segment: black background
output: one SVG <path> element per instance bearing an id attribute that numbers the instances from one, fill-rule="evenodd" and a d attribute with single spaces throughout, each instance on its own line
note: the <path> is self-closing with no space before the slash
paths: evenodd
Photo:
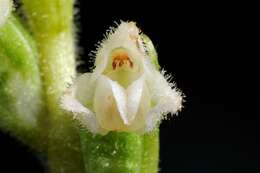
<path id="1" fill-rule="evenodd" d="M 162 123 L 161 128 L 161 146 L 160 167 L 162 173 L 201 173 L 260 172 L 259 119 L 257 111 L 253 111 L 257 105 L 257 63 L 253 63 L 253 58 L 257 57 L 252 54 L 254 36 L 253 32 L 254 24 L 251 20 L 253 16 L 244 4 L 232 3 L 214 3 L 210 4 L 204 3 L 167 3 L 162 1 L 142 3 L 131 1 L 112 2 L 106 3 L 99 1 L 86 2 L 82 0 L 77 5 L 79 11 L 76 16 L 79 29 L 78 34 L 79 54 L 83 63 L 78 67 L 81 72 L 89 71 L 88 53 L 95 48 L 95 44 L 102 39 L 105 32 L 110 25 L 114 26 L 114 21 L 127 20 L 136 21 L 138 26 L 153 40 L 158 52 L 160 65 L 169 73 L 173 75 L 174 80 L 186 96 L 183 111 L 176 117 Z M 12 138 L 8 134 L 0 133 L 0 171 L 11 172 L 43 172 L 41 158 L 36 157 L 24 146 Z"/>

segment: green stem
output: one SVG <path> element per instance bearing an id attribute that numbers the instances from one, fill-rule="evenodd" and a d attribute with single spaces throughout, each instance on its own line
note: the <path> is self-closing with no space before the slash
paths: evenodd
<path id="1" fill-rule="evenodd" d="M 48 156 L 50 171 L 54 173 L 77 173 L 84 172 L 83 165 L 82 156 L 80 152 L 80 142 L 77 130 L 73 125 L 72 120 L 65 113 L 60 110 L 59 101 L 61 95 L 76 73 L 75 70 L 75 50 L 73 28 L 73 0 L 39 0 L 35 1 L 27 0 L 22 0 L 24 12 L 26 15 L 28 23 L 37 42 L 40 56 L 40 66 L 45 89 L 45 96 L 48 108 L 49 114 L 48 118 L 49 120 Z"/>
<path id="2" fill-rule="evenodd" d="M 143 150 L 141 168 L 141 173 L 156 173 L 158 172 L 159 154 L 159 128 L 155 129 L 154 130 L 154 131 L 148 134 L 145 134 L 143 137 Z"/>
<path id="3" fill-rule="evenodd" d="M 82 149 L 84 157 L 85 165 L 86 172 L 91 173 L 139 173 L 141 168 L 142 149 L 142 137 L 136 134 L 132 133 L 125 133 L 111 132 L 104 136 L 99 136 L 101 135 L 94 136 L 85 130 L 81 130 L 81 137 Z"/>
<path id="4" fill-rule="evenodd" d="M 111 132 L 104 136 L 98 135 L 94 136 L 84 129 L 81 129 L 81 135 L 82 151 L 84 159 L 85 165 L 85 169 L 87 173 L 158 173 L 158 155 L 159 157 L 158 148 L 159 150 L 158 130 L 156 130 L 150 134 L 145 134 L 144 136 L 133 133 L 119 132 Z"/>

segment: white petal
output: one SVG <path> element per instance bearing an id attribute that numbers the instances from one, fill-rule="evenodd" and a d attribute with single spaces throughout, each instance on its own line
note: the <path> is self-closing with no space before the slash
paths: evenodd
<path id="1" fill-rule="evenodd" d="M 148 112 L 151 108 L 151 99 L 150 92 L 148 88 L 145 83 L 143 83 L 141 95 L 141 97 L 138 104 L 138 108 L 136 105 L 137 111 L 134 117 L 134 118 L 131 122 L 130 126 L 128 126 L 127 130 L 130 131 L 134 131 L 138 133 L 142 132 L 144 128 L 146 123 L 147 115 Z M 137 101 L 135 104 L 137 105 Z M 137 97 L 139 96 L 134 96 Z M 132 104 L 134 104 L 133 102 Z"/>
<path id="2" fill-rule="evenodd" d="M 144 87 L 144 77 L 142 76 L 137 80 L 132 83 L 127 89 L 127 113 L 128 111 L 127 121 L 131 123 L 134 119 L 140 106 L 141 98 L 143 93 Z"/>
<path id="3" fill-rule="evenodd" d="M 81 124 L 87 127 L 90 131 L 90 132 L 95 133 L 93 134 L 99 133 L 102 131 L 97 121 L 96 120 L 94 113 L 81 104 L 75 97 L 75 93 L 77 89 L 77 86 L 73 85 L 68 89 L 61 99 L 61 107 L 66 110 L 71 112 L 74 114 L 74 118 L 78 120 Z"/>
<path id="4" fill-rule="evenodd" d="M 92 80 L 92 74 L 90 73 L 84 73 L 78 77 L 73 85 L 77 87 L 75 94 L 76 99 L 82 104 L 92 110 L 93 108 L 93 100 L 95 87 L 96 81 L 94 80 Z"/>
<path id="5" fill-rule="evenodd" d="M 164 75 L 157 71 L 147 63 L 146 66 L 146 73 L 147 83 L 151 91 L 153 107 L 148 113 L 147 116 L 145 131 L 147 132 L 152 130 L 156 125 L 156 124 L 164 118 L 166 117 L 163 115 L 169 113 L 174 114 L 181 109 L 182 105 L 182 97 L 180 92 L 175 89 L 173 84 L 168 82 L 165 78 Z"/>
<path id="6" fill-rule="evenodd" d="M 158 101 L 157 105 L 153 108 L 147 113 L 146 125 L 144 130 L 145 132 L 149 132 L 152 131 L 157 124 L 158 123 L 164 118 L 164 114 L 170 113 L 173 114 L 177 112 L 177 111 L 181 109 L 182 98 L 180 94 L 176 96 L 171 96 L 162 98 Z"/>
<path id="7" fill-rule="evenodd" d="M 102 128 L 109 130 L 120 130 L 124 129 L 127 123 L 127 119 L 126 100 L 126 95 L 124 89 L 119 85 L 117 83 L 102 75 L 101 76 L 97 82 L 94 99 L 94 108 L 98 121 L 101 125 Z"/>
<path id="8" fill-rule="evenodd" d="M 124 88 L 120 86 L 117 82 L 113 81 L 108 78 L 107 78 L 109 83 L 111 86 L 114 98 L 115 98 L 116 104 L 121 117 L 125 124 L 126 124 L 130 123 L 128 122 L 127 111 L 127 96 Z"/>

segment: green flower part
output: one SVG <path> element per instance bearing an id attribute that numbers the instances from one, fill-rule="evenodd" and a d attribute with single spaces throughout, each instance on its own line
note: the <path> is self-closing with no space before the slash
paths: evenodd
<path id="1" fill-rule="evenodd" d="M 95 68 L 93 72 L 84 74 L 78 77 L 73 85 L 68 88 L 61 100 L 63 109 L 73 112 L 75 118 L 92 133 L 97 134 L 106 134 L 110 131 L 133 132 L 140 134 L 151 132 L 160 121 L 165 118 L 167 113 L 175 114 L 182 106 L 182 94 L 175 88 L 173 83 L 168 82 L 167 77 L 164 76 L 164 72 L 159 73 L 152 61 L 154 61 L 146 49 L 145 41 L 140 33 L 134 22 L 122 22 L 117 28 L 112 30 L 107 36 L 107 39 L 102 42 L 96 53 Z"/>

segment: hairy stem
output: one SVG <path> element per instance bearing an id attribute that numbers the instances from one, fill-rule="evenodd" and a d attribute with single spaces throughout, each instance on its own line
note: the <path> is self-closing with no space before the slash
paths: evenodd
<path id="1" fill-rule="evenodd" d="M 27 18 L 28 23 L 34 36 L 37 41 L 40 59 L 40 67 L 45 89 L 45 96 L 49 112 L 48 117 L 49 121 L 48 152 L 48 156 L 50 171 L 54 173 L 73 173 L 71 172 L 79 173 L 84 171 L 83 167 L 82 156 L 80 152 L 80 143 L 78 133 L 71 120 L 65 113 L 60 110 L 59 101 L 61 95 L 68 84 L 71 83 L 72 78 L 75 77 L 75 52 L 73 24 L 73 0 L 39 0 L 35 1 L 27 0 L 22 0 L 24 12 Z"/>
<path id="2" fill-rule="evenodd" d="M 85 169 L 87 173 L 158 173 L 158 165 L 159 147 L 158 130 L 156 130 L 150 134 L 140 135 L 134 133 L 120 132 L 111 132 L 104 136 L 99 135 L 95 136 L 91 134 L 86 130 L 82 129 L 81 134 L 82 152 L 84 157 Z"/>

